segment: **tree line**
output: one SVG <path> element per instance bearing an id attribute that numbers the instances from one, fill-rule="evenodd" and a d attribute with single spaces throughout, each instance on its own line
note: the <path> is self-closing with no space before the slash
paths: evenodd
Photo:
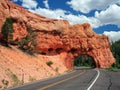
<path id="1" fill-rule="evenodd" d="M 87 55 L 80 55 L 80 56 L 76 58 L 74 62 L 74 66 L 80 66 L 91 67 L 95 67 L 95 63 L 92 57 L 91 57 Z"/>
<path id="2" fill-rule="evenodd" d="M 116 61 L 117 62 L 113 64 L 112 67 L 115 68 L 120 69 L 120 40 L 114 42 L 112 42 L 111 46 L 111 50 L 113 54 L 114 58 L 115 56 Z"/>

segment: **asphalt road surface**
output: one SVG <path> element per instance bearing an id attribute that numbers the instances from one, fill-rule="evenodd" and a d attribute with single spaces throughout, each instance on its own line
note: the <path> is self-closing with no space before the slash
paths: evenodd
<path id="1" fill-rule="evenodd" d="M 120 90 L 120 72 L 115 72 L 109 71 L 102 69 L 92 69 L 78 68 L 72 72 L 69 73 L 64 75 L 48 79 L 44 80 L 42 80 L 35 82 L 12 88 L 6 89 L 9 90 Z"/>

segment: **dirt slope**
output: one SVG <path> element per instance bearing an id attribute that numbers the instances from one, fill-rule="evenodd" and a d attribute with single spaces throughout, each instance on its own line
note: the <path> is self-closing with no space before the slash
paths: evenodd
<path id="1" fill-rule="evenodd" d="M 23 82 L 26 83 L 31 81 L 43 79 L 49 77 L 51 77 L 62 73 L 66 73 L 64 72 L 67 71 L 67 70 L 63 64 L 62 62 L 61 64 L 59 57 L 64 58 L 64 56 L 60 55 L 62 56 L 57 56 L 57 55 L 53 57 L 52 55 L 52 57 L 48 56 L 47 57 L 45 56 L 46 57 L 39 55 L 31 56 L 23 52 L 12 46 L 11 48 L 7 48 L 0 45 L 0 88 L 3 88 L 5 85 L 6 87 L 5 82 L 9 82 L 8 83 L 7 87 L 12 86 L 19 84 Z M 50 67 L 45 63 L 49 61 L 52 61 L 53 63 L 51 67 Z"/>

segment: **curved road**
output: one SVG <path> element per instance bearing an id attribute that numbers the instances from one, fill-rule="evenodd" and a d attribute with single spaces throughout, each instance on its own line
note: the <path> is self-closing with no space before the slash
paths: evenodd
<path id="1" fill-rule="evenodd" d="M 108 71 L 103 69 L 97 70 L 99 69 L 81 69 L 79 68 L 77 69 L 72 72 L 68 73 L 68 74 L 56 77 L 44 80 L 42 80 L 35 82 L 31 83 L 16 87 L 7 89 L 8 90 L 120 90 L 120 72 L 116 72 Z"/>

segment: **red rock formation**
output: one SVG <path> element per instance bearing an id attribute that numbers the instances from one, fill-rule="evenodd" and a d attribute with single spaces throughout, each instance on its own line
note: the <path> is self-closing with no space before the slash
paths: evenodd
<path id="1" fill-rule="evenodd" d="M 1 20 L 0 24 L 0 28 L 1 28 L 6 18 L 9 17 L 13 19 L 14 24 L 13 24 L 15 32 L 14 33 L 14 40 L 18 40 L 27 35 L 27 33 L 28 33 L 26 28 L 30 26 L 33 30 L 35 33 L 36 31 L 38 35 L 36 40 L 38 44 L 37 47 L 38 50 L 41 51 L 42 54 L 49 55 L 58 55 L 62 53 L 66 56 L 66 59 L 60 61 L 68 68 L 71 69 L 73 68 L 74 58 L 82 54 L 86 54 L 92 57 L 93 57 L 94 60 L 96 64 L 96 67 L 101 68 L 106 68 L 111 66 L 115 61 L 115 60 L 110 50 L 110 44 L 107 36 L 103 35 L 99 35 L 94 32 L 93 31 L 90 25 L 87 23 L 81 25 L 79 24 L 71 26 L 66 20 L 59 20 L 46 18 L 44 17 L 30 12 L 17 5 L 13 4 L 13 3 L 6 0 L 1 0 L 0 3 L 0 20 Z"/>

